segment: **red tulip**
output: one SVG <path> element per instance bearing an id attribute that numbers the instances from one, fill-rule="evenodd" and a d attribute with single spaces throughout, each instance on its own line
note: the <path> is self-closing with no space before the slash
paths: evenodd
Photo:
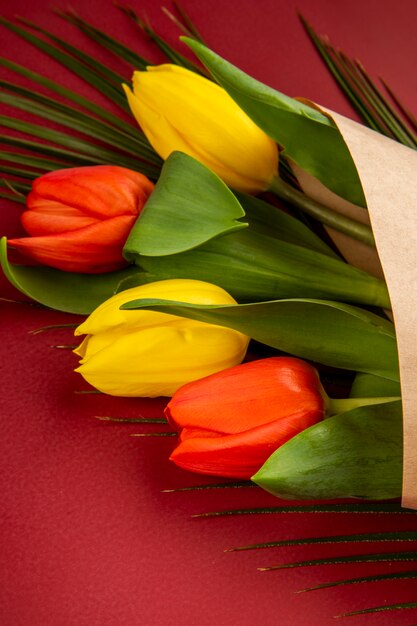
<path id="1" fill-rule="evenodd" d="M 247 479 L 254 475 L 267 459 L 277 448 L 303 430 L 323 419 L 326 411 L 326 396 L 315 369 L 304 361 L 290 357 L 273 357 L 236 366 L 183 386 L 174 394 L 165 411 L 169 423 L 180 431 L 180 442 L 170 457 L 177 465 L 195 472 L 243 479 Z"/>
<path id="2" fill-rule="evenodd" d="M 27 208 L 21 218 L 23 226 L 30 237 L 9 240 L 9 245 L 36 262 L 69 272 L 102 273 L 119 269 L 127 265 L 122 255 L 123 246 L 138 215 L 155 186 L 144 175 L 122 167 L 107 165 L 64 169 L 48 173 L 35 180 L 27 199 Z"/>

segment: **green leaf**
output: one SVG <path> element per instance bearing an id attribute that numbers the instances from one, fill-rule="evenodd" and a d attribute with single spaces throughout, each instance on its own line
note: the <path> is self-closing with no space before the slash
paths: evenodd
<path id="1" fill-rule="evenodd" d="M 144 32 L 156 45 L 171 63 L 184 67 L 201 75 L 201 69 L 171 46 L 168 42 L 155 31 L 148 20 L 145 21 L 139 17 L 137 13 L 130 7 L 125 7 L 119 4 L 119 8 Z"/>
<path id="2" fill-rule="evenodd" d="M 233 328 L 262 343 L 296 356 L 335 367 L 372 373 L 395 381 L 399 380 L 397 349 L 394 328 L 390 322 L 371 313 L 352 306 L 331 302 L 301 299 L 287 299 L 253 304 L 221 306 L 198 305 L 160 300 L 137 300 L 122 305 L 125 309 L 147 308 L 209 323 Z"/>
<path id="3" fill-rule="evenodd" d="M 125 245 L 124 254 L 128 260 L 133 260 L 137 254 L 148 256 L 164 256 L 189 250 L 219 235 L 246 228 L 247 224 L 236 221 L 246 215 L 236 198 L 219 177 L 193 158 L 180 152 L 173 152 L 163 166 L 158 183 L 135 224 Z"/>
<path id="4" fill-rule="evenodd" d="M 256 197 L 240 192 L 233 192 L 244 209 L 252 231 L 273 237 L 280 241 L 283 241 L 304 247 L 338 259 L 341 258 L 332 249 L 303 222 L 282 210 Z"/>
<path id="5" fill-rule="evenodd" d="M 137 128 L 121 119 L 115 115 L 91 101 L 71 90 L 43 76 L 0 56 L 0 65 L 28 78 L 34 82 L 39 84 L 73 102 L 84 109 L 91 112 L 97 117 L 103 119 L 127 133 L 134 133 Z M 143 135 L 142 140 L 144 144 L 148 143 Z"/>
<path id="6" fill-rule="evenodd" d="M 390 308 L 389 298 L 386 286 L 383 282 L 343 262 L 301 247 L 257 233 L 248 228 L 213 239 L 194 249 L 180 253 L 166 256 L 152 256 L 136 255 L 135 262 L 142 270 L 157 275 L 159 279 L 178 278 L 187 278 L 206 281 L 219 285 L 231 294 L 239 302 L 256 302 L 286 298 L 317 298 Z M 133 251 L 131 247 L 129 261 L 133 258 Z"/>
<path id="7" fill-rule="evenodd" d="M 390 403 L 361 407 L 325 420 L 307 429 L 294 437 L 274 452 L 252 479 L 259 486 L 279 497 L 294 499 L 326 499 L 350 497 L 377 499 L 388 499 L 400 497 L 402 486 L 402 410 L 400 401 Z"/>
<path id="8" fill-rule="evenodd" d="M 345 613 L 336 617 L 348 617 L 367 614 L 404 609 L 408 609 L 417 608 L 417 602 L 405 602 L 401 603 L 397 603 L 389 605 L 386 604 L 356 611 L 350 612 Z M 395 560 L 401 560 L 400 558 Z"/>
<path id="9" fill-rule="evenodd" d="M 337 544 L 342 543 L 369 543 L 392 542 L 413 542 L 417 541 L 417 531 L 401 531 L 397 532 L 382 532 L 360 533 L 345 535 L 322 536 L 265 542 L 232 548 L 226 551 L 243 551 L 281 547 L 311 545 Z"/>
<path id="10" fill-rule="evenodd" d="M 56 148 L 43 144 L 37 144 L 36 150 L 44 154 L 52 154 L 73 155 L 78 160 L 96 164 L 103 163 L 117 164 L 131 169 L 138 170 L 147 175 L 154 175 L 160 170 L 155 166 L 144 162 L 138 158 L 118 152 L 117 146 L 112 149 L 93 143 L 88 138 L 84 139 L 59 131 L 47 128 L 43 126 L 27 122 L 14 118 L 0 115 L 0 124 L 8 128 L 55 143 L 70 149 L 68 152 L 59 152 L 62 148 L 54 149 Z M 3 143 L 15 143 L 17 146 L 19 142 L 24 146 L 22 138 L 16 138 L 6 136 L 2 138 Z"/>
<path id="11" fill-rule="evenodd" d="M 327 299 L 390 308 L 389 295 L 384 282 L 336 258 L 330 257 L 327 247 L 324 254 L 314 249 L 319 247 L 314 238 L 291 218 L 266 216 L 265 205 L 261 205 L 260 220 L 255 217 L 255 228 L 247 228 L 235 218 L 245 215 L 236 198 L 218 177 L 202 164 L 179 152 L 168 162 L 164 169 L 164 174 L 135 225 L 124 250 L 125 257 L 147 272 L 158 275 L 160 279 L 187 278 L 212 282 L 222 287 L 238 300 L 244 302 L 301 297 Z M 298 238 L 309 243 L 310 248 L 287 242 Z M 249 204 L 253 216 L 259 205 Z M 270 220 L 269 235 L 263 234 Z M 279 230 L 284 224 L 283 235 Z"/>
<path id="12" fill-rule="evenodd" d="M 140 70 L 145 70 L 147 66 L 152 65 L 152 63 L 143 57 L 137 54 L 122 43 L 78 16 L 73 10 L 67 11 L 56 10 L 59 16 L 76 26 L 82 32 L 108 51 L 112 52 L 118 59 L 122 59 L 127 62 L 130 66 Z"/>
<path id="13" fill-rule="evenodd" d="M 375 397 L 390 397 L 401 396 L 401 387 L 399 382 L 392 381 L 370 374 L 359 372 L 356 375 L 351 388 L 350 397 L 354 398 Z"/>
<path id="14" fill-rule="evenodd" d="M 407 571 L 397 572 L 386 574 L 375 575 L 351 578 L 349 579 L 334 581 L 317 585 L 298 591 L 297 593 L 309 592 L 332 587 L 345 586 L 351 584 L 356 584 L 372 582 L 377 582 L 387 580 L 398 580 L 417 579 L 417 570 L 409 570 Z"/>
<path id="15" fill-rule="evenodd" d="M 286 96 L 254 79 L 220 57 L 200 43 L 188 38 L 182 38 L 209 70 L 217 81 L 252 119 L 261 128 L 284 148 L 284 154 L 295 161 L 298 165 L 316 177 L 327 187 L 340 196 L 360 206 L 367 206 L 358 174 L 352 158 L 342 136 L 334 122 L 328 117 L 307 105 Z"/>
<path id="16" fill-rule="evenodd" d="M 351 61 L 346 55 L 329 44 L 328 39 L 318 36 L 304 17 L 299 15 L 301 21 L 311 40 L 338 84 L 347 97 L 369 127 L 398 141 L 411 148 L 417 148 L 417 137 L 413 131 L 397 113 L 367 73 L 359 61 Z"/>
<path id="17" fill-rule="evenodd" d="M 394 503 L 364 502 L 356 503 L 343 503 L 329 504 L 317 503 L 305 505 L 301 504 L 288 505 L 284 505 L 269 507 L 213 511 L 194 515 L 193 517 L 201 518 L 224 517 L 229 516 L 252 515 L 286 514 L 291 513 L 299 513 L 303 514 L 308 513 L 320 513 L 325 514 L 329 513 L 344 514 L 348 513 L 353 514 L 370 514 L 374 515 L 385 514 L 416 515 L 414 510 L 402 508 L 399 504 Z"/>
<path id="18" fill-rule="evenodd" d="M 406 561 L 412 561 L 417 560 L 417 551 L 411 551 L 409 552 L 390 552 L 374 554 L 364 554 L 314 559 L 296 562 L 261 568 L 257 568 L 263 571 L 269 571 L 301 567 L 307 567 L 319 565 L 328 565 L 354 563 L 371 563 L 395 561 L 397 562 Z"/>
<path id="19" fill-rule="evenodd" d="M 0 242 L 0 263 L 6 277 L 15 288 L 34 300 L 46 306 L 56 310 L 78 314 L 89 314 L 100 304 L 115 293 L 121 281 L 128 276 L 137 273 L 137 269 L 133 267 L 110 273 L 93 275 L 64 272 L 47 267 L 23 266 L 10 264 L 7 257 L 7 240 L 4 236 Z"/>
<path id="20" fill-rule="evenodd" d="M 59 40 L 60 45 L 65 46 L 73 52 L 68 53 L 34 35 L 27 30 L 1 17 L 0 18 L 0 23 L 66 67 L 99 91 L 106 97 L 120 107 L 124 111 L 129 112 L 129 108 L 122 92 L 117 86 L 121 84 L 122 79 L 117 83 L 115 78 L 112 82 L 104 76 L 103 65 L 99 63 L 93 58 L 73 46 L 66 45 L 63 41 Z M 43 33 L 53 38 L 51 34 L 38 28 Z"/>
<path id="21" fill-rule="evenodd" d="M 8 82 L 0 80 L 0 86 L 13 93 L 0 92 L 0 101 L 58 124 L 74 129 L 96 140 L 104 142 L 111 148 L 116 148 L 127 153 L 132 157 L 146 159 L 152 163 L 159 164 L 161 160 L 155 156 L 155 152 L 149 147 L 144 145 L 135 135 L 135 130 L 129 135 L 107 123 L 62 103 L 36 92 Z"/>
<path id="22" fill-rule="evenodd" d="M 0 151 L 0 160 L 10 163 L 26 165 L 37 170 L 48 171 L 68 167 L 68 164 L 62 161 L 58 161 L 48 160 L 42 157 L 38 157 L 34 155 L 30 155 L 14 152 Z"/>

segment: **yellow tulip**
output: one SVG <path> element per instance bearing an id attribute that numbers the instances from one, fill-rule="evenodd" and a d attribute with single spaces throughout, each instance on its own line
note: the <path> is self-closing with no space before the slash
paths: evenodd
<path id="1" fill-rule="evenodd" d="M 80 366 L 76 369 L 88 382 L 99 390 L 110 395 L 152 397 L 161 396 L 171 396 L 180 386 L 242 362 L 245 355 L 249 339 L 244 335 L 231 329 L 148 310 L 121 310 L 119 306 L 132 300 L 144 298 L 158 298 L 198 304 L 235 304 L 235 300 L 221 288 L 201 281 L 181 279 L 173 279 L 146 284 L 120 292 L 100 305 L 75 331 L 76 335 L 87 335 L 75 353 L 81 357 Z"/>
<path id="2" fill-rule="evenodd" d="M 123 85 L 132 112 L 156 152 L 165 160 L 175 150 L 181 151 L 195 158 L 207 166 L 223 179 L 225 183 L 236 190 L 254 193 L 267 189 L 277 173 L 278 163 L 278 152 L 276 144 L 242 111 L 225 90 L 209 80 L 189 70 L 175 65 L 166 64 L 149 68 L 145 71 L 136 71 L 133 75 L 133 91 L 127 86 Z"/>

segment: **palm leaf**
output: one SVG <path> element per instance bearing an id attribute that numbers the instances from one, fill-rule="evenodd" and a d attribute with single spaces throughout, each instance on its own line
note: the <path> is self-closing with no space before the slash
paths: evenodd
<path id="1" fill-rule="evenodd" d="M 413 542 L 417 541 L 417 531 L 401 531 L 399 532 L 378 532 L 342 535 L 303 538 L 275 541 L 255 544 L 233 548 L 225 550 L 229 552 L 271 548 L 290 546 L 315 545 L 347 543 L 394 542 Z"/>
<path id="2" fill-rule="evenodd" d="M 77 104 L 77 106 L 92 113 L 98 118 L 105 120 L 114 126 L 122 129 L 127 133 L 131 133 L 138 129 L 136 126 L 131 125 L 109 111 L 100 106 L 77 93 L 41 75 L 15 63 L 5 58 L 0 57 L 0 65 L 9 69 L 58 94 L 68 100 Z M 146 143 L 146 139 L 142 138 L 142 142 Z"/>
<path id="3" fill-rule="evenodd" d="M 137 54 L 127 47 L 121 42 L 115 39 L 82 18 L 76 14 L 73 10 L 67 11 L 55 10 L 58 15 L 76 27 L 87 36 L 101 46 L 115 55 L 117 59 L 125 61 L 132 69 L 145 70 L 147 66 L 152 65 L 152 63 L 143 57 Z"/>
<path id="4" fill-rule="evenodd" d="M 298 591 L 297 593 L 301 593 L 325 589 L 333 587 L 344 586 L 352 584 L 356 584 L 385 581 L 415 579 L 417 578 L 417 570 L 408 570 L 410 571 L 393 572 L 393 573 L 365 576 L 348 579 L 329 582 L 303 589 Z"/>
<path id="5" fill-rule="evenodd" d="M 174 48 L 154 30 L 150 23 L 140 18 L 133 8 L 118 4 L 118 8 L 130 18 L 142 32 L 153 41 L 164 55 L 173 63 L 190 70 L 198 74 L 207 74 L 203 70 L 194 63 L 188 59 Z"/>
<path id="6" fill-rule="evenodd" d="M 258 568 L 259 571 L 272 571 L 302 567 L 357 563 L 397 562 L 408 561 L 417 561 L 417 551 L 405 551 L 403 552 L 391 552 L 381 553 L 363 554 L 312 559 L 275 565 Z"/>
<path id="7" fill-rule="evenodd" d="M 406 602 L 402 603 L 398 603 L 389 605 L 385 605 L 373 607 L 357 611 L 345 613 L 334 617 L 347 617 L 367 614 L 379 612 L 390 611 L 401 609 L 406 609 L 417 608 L 417 602 Z"/>
<path id="8" fill-rule="evenodd" d="M 86 114 L 34 91 L 19 86 L 9 82 L 0 80 L 0 86 L 8 91 L 0 91 L 0 102 L 7 104 L 24 111 L 72 129 L 76 128 L 78 132 L 82 133 L 96 140 L 107 144 L 111 147 L 117 146 L 121 150 L 132 157 L 146 159 L 151 162 L 158 163 L 158 160 L 151 148 L 145 148 L 142 142 L 137 140 L 133 134 L 129 135 L 120 130 L 113 127 L 105 122 L 97 120 Z"/>
<path id="9" fill-rule="evenodd" d="M 387 99 L 367 73 L 361 63 L 357 60 L 351 61 L 344 53 L 337 50 L 329 43 L 328 38 L 319 36 L 303 16 L 299 14 L 300 19 L 308 35 L 331 73 L 342 90 L 365 123 L 373 129 L 411 148 L 417 149 L 417 136 L 408 122 L 398 114 Z M 394 102 L 400 103 L 390 89 L 388 93 L 392 96 Z M 406 115 L 407 121 L 413 120 L 412 116 Z M 400 111 L 404 112 L 404 108 L 399 106 Z"/>
<path id="10" fill-rule="evenodd" d="M 375 514 L 391 514 L 393 513 L 402 515 L 415 514 L 414 510 L 402 508 L 398 503 L 384 502 L 379 503 L 343 503 L 329 504 L 317 503 L 306 505 L 295 504 L 270 507 L 263 507 L 243 509 L 238 509 L 215 511 L 197 514 L 192 517 L 204 518 L 227 517 L 231 516 L 250 515 L 278 514 L 287 513 L 328 513 Z"/>

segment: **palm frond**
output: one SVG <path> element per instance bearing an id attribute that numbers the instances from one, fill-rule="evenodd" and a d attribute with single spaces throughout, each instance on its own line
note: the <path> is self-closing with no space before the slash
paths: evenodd
<path id="1" fill-rule="evenodd" d="M 318 503 L 303 505 L 298 504 L 269 507 L 264 507 L 215 511 L 197 514 L 192 517 L 207 518 L 247 515 L 257 515 L 289 513 L 340 513 L 369 514 L 390 514 L 395 513 L 400 515 L 415 514 L 414 510 L 402 508 L 398 503 L 382 502 L 369 503 L 338 503 L 334 504 Z"/>
<path id="2" fill-rule="evenodd" d="M 388 605 L 383 605 L 352 612 L 344 613 L 334 617 L 349 617 L 380 612 L 391 611 L 402 609 L 408 609 L 417 608 L 417 602 L 405 602 Z"/>
<path id="3" fill-rule="evenodd" d="M 296 593 L 301 593 L 325 589 L 333 587 L 344 586 L 352 584 L 370 583 L 375 582 L 400 580 L 417 579 L 417 570 L 411 570 L 409 571 L 405 571 L 359 577 L 325 583 L 300 590 Z"/>
<path id="4" fill-rule="evenodd" d="M 162 53 L 173 63 L 190 70 L 198 74 L 208 75 L 206 71 L 188 59 L 174 48 L 163 38 L 155 31 L 150 22 L 140 18 L 133 8 L 127 5 L 117 4 L 118 8 L 133 21 L 136 26 L 151 40 L 155 43 Z"/>
<path id="5" fill-rule="evenodd" d="M 315 537 L 302 538 L 276 541 L 272 541 L 233 548 L 226 550 L 227 552 L 244 551 L 259 549 L 294 546 L 331 544 L 348 543 L 368 543 L 391 542 L 413 542 L 417 541 L 417 531 L 401 531 L 399 532 L 377 532 Z"/>
<path id="6" fill-rule="evenodd" d="M 391 552 L 381 553 L 363 554 L 312 559 L 305 560 L 281 564 L 257 568 L 260 571 L 272 571 L 302 567 L 320 566 L 327 565 L 358 563 L 365 563 L 415 561 L 417 560 L 417 551 L 406 551 L 402 552 Z"/>
<path id="7" fill-rule="evenodd" d="M 369 127 L 413 149 L 417 149 L 417 136 L 414 131 L 417 127 L 413 122 L 413 116 L 408 114 L 402 105 L 398 107 L 403 116 L 398 113 L 374 82 L 358 60 L 350 60 L 347 55 L 332 46 L 327 37 L 319 36 L 305 18 L 299 13 L 300 19 L 310 39 L 338 84 L 355 109 Z M 388 93 L 395 104 L 399 105 L 400 101 L 391 90 L 387 89 Z"/>

